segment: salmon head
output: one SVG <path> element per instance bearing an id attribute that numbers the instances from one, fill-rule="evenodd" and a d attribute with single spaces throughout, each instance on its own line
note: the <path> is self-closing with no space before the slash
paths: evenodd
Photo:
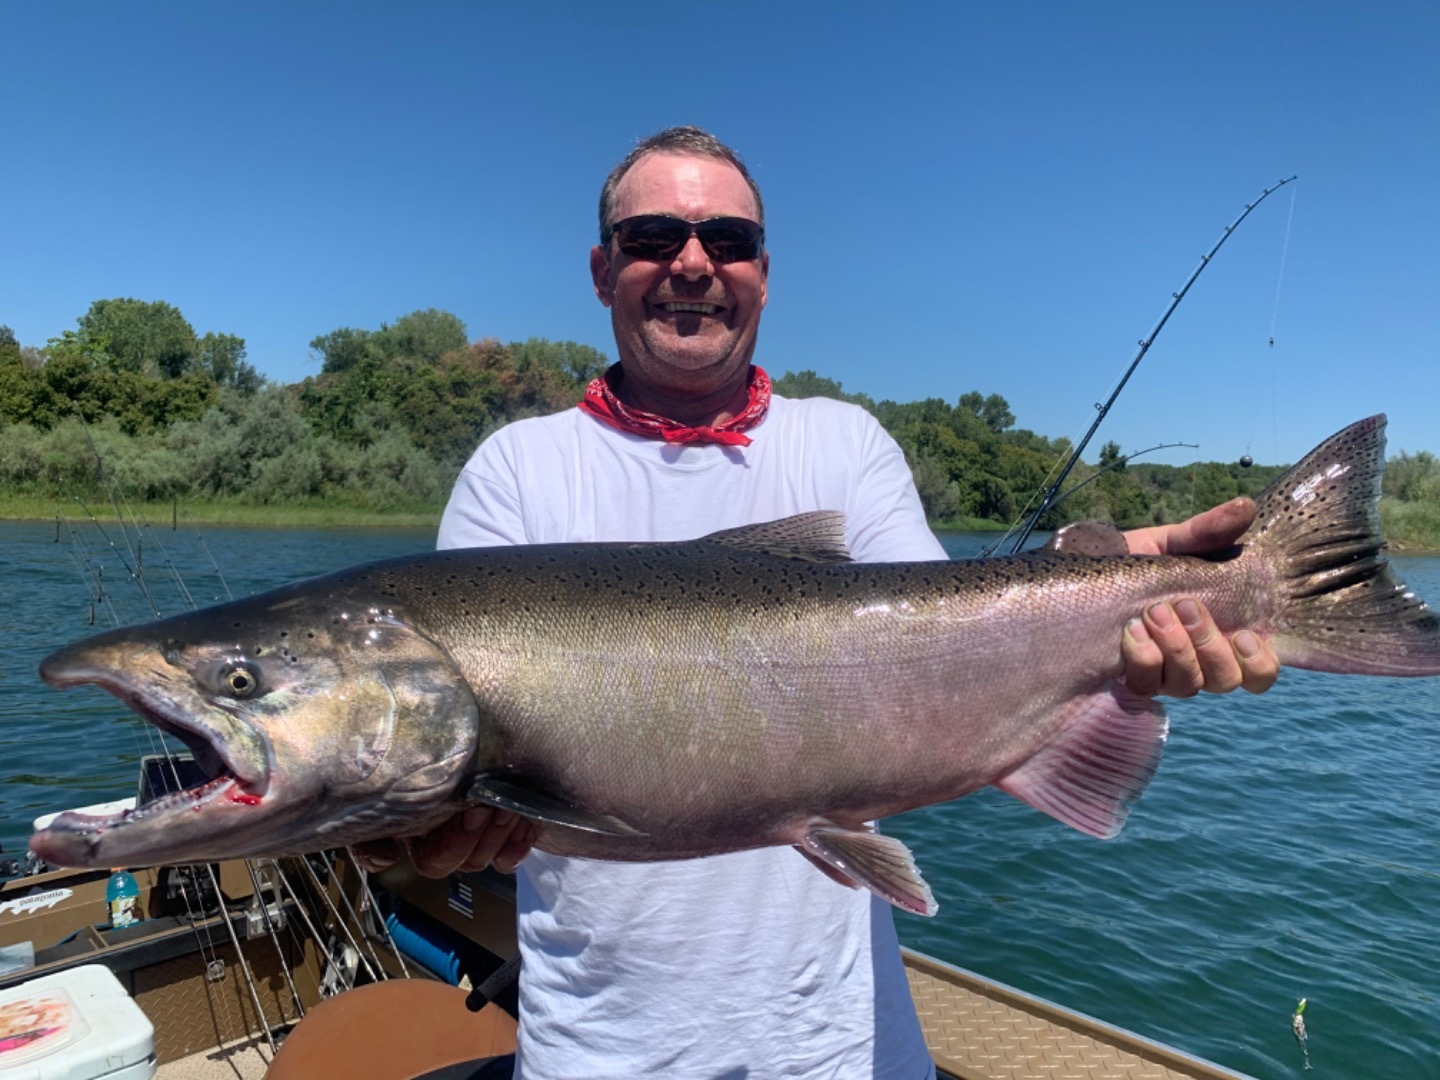
<path id="1" fill-rule="evenodd" d="M 31 848 L 49 863 L 68 866 L 137 866 L 314 851 L 387 835 L 400 835 L 445 817 L 447 801 L 477 752 L 478 722 L 476 701 L 445 650 L 394 613 L 320 577 L 248 599 L 91 637 L 54 652 L 41 663 L 40 676 L 55 687 L 91 684 L 110 692 L 147 721 L 186 744 L 207 780 L 116 816 L 64 813 L 32 839 Z"/>

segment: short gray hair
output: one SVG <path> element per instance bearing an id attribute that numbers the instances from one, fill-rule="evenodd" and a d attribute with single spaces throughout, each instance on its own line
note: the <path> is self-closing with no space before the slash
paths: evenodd
<path id="1" fill-rule="evenodd" d="M 737 169 L 748 185 L 755 199 L 759 225 L 764 225 L 763 202 L 759 188 L 737 152 L 703 129 L 695 126 L 678 126 L 668 128 L 643 140 L 611 171 L 602 188 L 599 205 L 600 243 L 607 246 L 612 233 L 615 193 L 622 178 L 638 160 L 650 153 L 663 153 L 707 157 L 725 161 Z"/>

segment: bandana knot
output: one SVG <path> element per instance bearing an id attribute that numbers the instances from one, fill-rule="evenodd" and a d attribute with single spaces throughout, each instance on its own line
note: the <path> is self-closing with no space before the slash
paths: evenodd
<path id="1" fill-rule="evenodd" d="M 757 364 L 749 367 L 748 400 L 744 409 L 734 417 L 713 426 L 692 426 L 624 404 L 614 390 L 624 373 L 617 362 L 589 384 L 578 406 L 581 410 L 619 430 L 675 444 L 714 444 L 747 447 L 752 441 L 744 432 L 753 428 L 763 420 L 770 404 L 772 389 L 768 375 Z"/>

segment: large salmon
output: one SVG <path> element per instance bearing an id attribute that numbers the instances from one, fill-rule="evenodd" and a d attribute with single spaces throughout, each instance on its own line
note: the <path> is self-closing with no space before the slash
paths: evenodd
<path id="1" fill-rule="evenodd" d="M 841 517 L 820 512 L 680 543 L 556 545 L 447 551 L 368 564 L 171 619 L 101 634 L 51 654 L 40 673 L 55 686 L 95 683 L 192 748 L 211 781 L 115 818 L 65 814 L 31 841 L 49 863 L 83 866 L 135 865 L 294 853 L 427 830 L 467 803 L 486 802 L 539 820 L 542 850 L 603 859 L 678 859 L 769 845 L 792 845 L 904 909 L 933 914 L 935 905 L 905 846 L 868 828 L 868 821 L 994 785 L 1086 833 L 1113 836 L 1157 767 L 1168 727 L 1161 703 L 1124 689 L 1119 648 L 1123 623 L 1154 602 L 1192 596 L 1204 601 L 1226 634 L 1246 627 L 1270 641 L 1284 665 L 1348 674 L 1440 674 L 1440 622 L 1387 568 L 1377 519 L 1385 418 L 1375 416 L 1333 436 L 1261 494 L 1257 522 L 1234 549 L 1206 558 L 1129 556 L 1119 533 L 1090 532 L 1085 555 L 1062 550 L 967 562 L 864 565 L 846 561 Z"/>

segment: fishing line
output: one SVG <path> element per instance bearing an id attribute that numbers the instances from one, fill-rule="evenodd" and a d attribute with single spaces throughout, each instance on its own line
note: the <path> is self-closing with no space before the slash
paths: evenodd
<path id="1" fill-rule="evenodd" d="M 1298 184 L 1292 191 L 1292 196 L 1288 214 L 1279 267 L 1268 343 L 1270 347 L 1274 347 L 1275 335 L 1283 278 L 1291 233 L 1295 205 L 1298 188 Z"/>
<path id="2" fill-rule="evenodd" d="M 1172 294 L 1171 301 L 1147 336 L 1140 339 L 1136 353 L 1107 400 L 1095 406 L 1097 413 L 1086 434 L 1076 446 L 1056 480 L 1046 489 L 1039 504 L 1021 526 L 1013 526 L 997 544 L 987 548 L 987 553 L 1005 542 L 1018 531 L 1010 549 L 1011 554 L 1018 553 L 1033 532 L 1039 520 L 1055 501 L 1064 482 L 1142 360 L 1185 296 L 1222 246 L 1240 225 L 1270 194 L 1296 179 L 1292 176 L 1277 182 L 1274 186 L 1265 188 L 1261 196 L 1252 203 L 1247 203 L 1243 212 L 1229 225 L 1208 252 L 1202 256 L 1199 263 L 1181 288 Z"/>
<path id="3" fill-rule="evenodd" d="M 1269 337 L 1269 348 L 1273 350 L 1284 271 L 1286 264 L 1294 212 L 1299 185 L 1293 188 L 1280 260 Z M 1272 407 L 1272 463 L 1278 464 L 1280 460 L 1278 450 L 1278 389 L 1277 366 L 1272 353 L 1270 360 L 1270 370 L 1272 385 L 1271 403 Z"/>
<path id="4" fill-rule="evenodd" d="M 1278 444 L 1278 367 L 1274 355 L 1276 329 L 1278 321 L 1278 312 L 1292 228 L 1295 205 L 1298 194 L 1298 184 L 1292 191 L 1280 256 L 1271 319 L 1267 341 L 1267 364 L 1271 381 L 1271 397 L 1272 463 L 1279 463 Z M 1246 445 L 1246 457 L 1250 455 L 1253 445 L 1254 414 L 1259 406 L 1256 401 L 1256 408 L 1252 410 L 1251 433 Z M 1249 464 L 1242 460 L 1242 465 Z"/>
<path id="5" fill-rule="evenodd" d="M 156 617 L 160 618 L 160 612 L 144 578 L 142 561 L 143 541 L 138 518 L 131 509 L 131 517 L 136 521 L 136 545 L 132 546 L 119 503 L 123 495 L 116 484 L 108 481 L 98 449 L 82 416 L 81 421 L 92 451 L 95 455 L 98 475 L 109 496 L 134 566 L 127 565 L 132 581 L 138 586 Z M 212 863 L 204 863 L 204 868 L 213 888 L 219 916 L 229 937 L 266 1040 L 273 1054 L 277 1045 L 255 983 L 254 976 L 234 928 L 218 876 Z M 201 908 L 198 918 L 186 885 L 185 875 L 179 874 L 179 890 L 201 955 L 209 971 L 221 967 L 213 938 L 213 926 L 207 925 L 203 934 L 200 925 L 205 919 L 197 881 L 195 900 Z M 179 776 L 175 751 L 171 750 L 161 737 L 157 748 L 157 730 L 150 725 L 144 724 L 152 755 L 168 765 L 177 791 L 185 789 Z M 124 558 L 92 512 L 91 520 L 124 564 Z M 282 967 L 288 966 L 276 940 L 277 957 Z M 140 735 L 131 725 L 132 737 L 140 749 Z M 162 544 L 162 556 L 175 568 Z M 255 898 L 263 906 L 263 895 Z M 182 583 L 182 594 L 189 595 Z M 142 752 L 136 755 L 143 760 Z"/>
<path id="6" fill-rule="evenodd" d="M 162 615 L 145 577 L 143 567 L 143 539 L 147 529 L 150 533 L 152 542 L 161 552 L 162 564 L 167 568 L 187 610 L 197 609 L 198 605 L 164 543 L 158 538 L 152 525 L 137 514 L 117 482 L 108 478 L 97 446 L 87 426 L 85 430 L 90 447 L 96 458 L 97 472 L 114 510 L 130 558 L 129 562 L 96 516 L 77 494 L 76 500 L 144 597 L 154 618 Z M 234 929 L 217 874 L 210 863 L 204 865 L 219 906 L 219 914 L 224 922 L 265 1037 L 273 1052 L 276 1047 L 273 1031 L 260 999 L 253 974 Z M 373 942 L 363 933 L 358 916 L 342 891 L 341 896 L 376 965 L 372 967 L 327 892 L 320 886 L 319 892 L 345 936 L 350 940 L 371 978 L 376 981 L 390 977 L 375 951 Z M 194 931 L 202 959 L 210 966 L 219 964 L 213 925 L 207 925 L 203 937 L 200 924 L 203 920 L 203 911 L 198 919 L 186 884 L 195 884 L 197 904 L 200 898 L 198 882 L 189 881 L 182 875 L 179 880 L 181 896 Z M 254 867 L 249 860 L 243 860 L 251 879 L 256 901 L 290 989 L 296 1010 L 303 1016 L 303 1005 L 294 984 L 291 970 L 274 929 Z M 72 560 L 85 580 L 84 566 L 93 565 L 97 599 L 102 600 L 108 610 L 112 624 L 117 627 L 123 624 L 108 592 L 103 588 L 103 564 L 94 563 L 72 525 L 71 538 L 84 554 L 83 561 L 70 552 Z M 167 764 L 176 792 L 185 788 L 179 777 L 176 753 L 153 726 L 142 723 L 152 756 Z M 197 534 L 197 540 L 221 584 L 227 599 L 233 599 L 233 593 L 213 553 L 203 537 Z M 403 977 L 410 976 L 398 949 L 386 930 L 385 941 L 401 965 Z M 272 865 L 282 887 L 295 896 L 283 869 L 272 861 Z M 138 757 L 145 757 L 141 736 L 132 725 L 131 729 Z M 121 503 L 129 515 L 135 531 L 135 542 L 132 546 Z M 318 986 L 322 980 L 320 972 L 314 969 L 311 973 Z M 320 946 L 321 940 L 311 925 L 312 939 Z M 366 881 L 364 885 L 367 898 L 374 902 Z M 302 957 L 307 956 L 302 943 L 297 941 Z M 313 877 L 315 868 L 302 858 Z M 311 961 L 307 957 L 301 964 L 308 969 Z M 291 934 L 295 935 L 295 927 L 289 927 Z"/>
<path id="7" fill-rule="evenodd" d="M 157 618 L 161 616 L 139 571 L 141 564 L 138 550 L 130 544 L 130 537 L 115 497 L 115 488 L 107 477 L 104 462 L 90 428 L 82 415 L 78 416 L 88 444 L 95 457 L 97 475 L 103 490 L 109 497 L 119 526 L 132 562 L 135 568 L 127 567 L 140 586 Z M 98 522 L 92 513 L 92 520 Z"/>
<path id="8" fill-rule="evenodd" d="M 93 561 L 83 541 L 69 519 L 65 519 L 70 539 L 67 555 L 80 578 L 89 587 L 94 586 L 90 599 L 90 625 L 95 625 L 96 603 L 109 612 L 112 625 L 119 626 L 121 621 L 115 610 L 109 592 L 104 588 L 103 565 Z"/>
<path id="9" fill-rule="evenodd" d="M 218 563 L 211 552 L 202 535 L 197 532 L 196 537 L 197 542 L 208 558 L 215 573 L 220 581 L 227 599 L 233 600 L 234 596 L 224 576 Z"/>
<path id="10" fill-rule="evenodd" d="M 126 559 L 84 500 L 77 494 L 74 498 L 116 557 L 129 575 L 132 581 L 137 584 L 145 598 L 155 618 L 160 618 L 161 614 L 143 579 Z M 121 529 L 126 539 L 127 547 L 133 560 L 134 553 L 129 544 L 129 538 L 124 529 L 123 521 L 120 521 Z"/>
<path id="11" fill-rule="evenodd" d="M 182 608 L 195 610 L 198 606 L 190 592 L 163 542 L 158 535 L 153 525 L 147 520 L 136 515 L 127 501 L 126 508 L 132 515 L 136 522 L 137 535 L 142 539 L 148 533 L 152 544 L 160 550 L 162 564 L 169 572 L 170 577 L 179 594 Z"/>
<path id="12" fill-rule="evenodd" d="M 361 890 L 363 894 L 362 910 L 368 910 L 373 918 L 396 960 L 400 969 L 402 978 L 410 978 L 408 967 L 405 962 L 403 953 L 395 942 L 387 920 L 380 914 L 379 905 L 369 883 L 369 873 L 354 856 L 353 849 L 347 848 L 346 852 L 358 873 Z"/>
<path id="13" fill-rule="evenodd" d="M 264 925 L 277 954 L 281 959 L 281 969 L 291 994 L 293 1004 L 299 1019 L 304 1019 L 305 1011 L 289 965 L 284 959 L 284 952 L 276 931 L 275 923 L 271 916 L 270 907 L 265 900 L 265 891 L 260 874 L 254 861 L 247 859 L 244 864 L 252 884 L 253 893 Z M 270 894 L 279 900 L 279 883 L 271 883 Z M 270 861 L 269 866 L 279 873 L 278 864 Z"/>
<path id="14" fill-rule="evenodd" d="M 152 725 L 142 723 L 137 726 L 133 723 L 128 725 L 137 759 L 144 761 L 147 741 L 150 755 L 169 765 L 178 791 L 182 788 L 175 765 L 174 752 Z M 180 894 L 202 959 L 210 970 L 218 961 L 218 953 L 213 937 L 213 927 L 205 927 L 202 932 L 203 906 L 198 917 L 183 875 L 180 879 Z M 73 545 L 83 553 L 82 566 L 91 563 L 90 555 L 77 531 L 68 521 Z M 101 594 L 113 626 L 118 627 L 123 624 L 108 594 L 101 585 Z M 215 892 L 221 906 L 221 915 L 229 918 L 223 907 L 223 897 L 216 881 Z M 103 565 L 95 567 L 97 582 L 103 582 Z M 123 560 L 113 542 L 106 537 L 117 557 Z M 91 518 L 102 536 L 106 535 L 92 514 Z M 197 889 L 196 904 L 200 900 Z M 72 562 L 76 558 L 72 549 Z M 132 582 L 137 580 L 132 573 Z M 82 581 L 85 576 L 82 568 Z"/>
<path id="15" fill-rule="evenodd" d="M 299 860 L 306 869 L 312 886 L 317 892 L 329 910 L 336 924 L 348 940 L 350 945 L 354 950 L 360 962 L 364 965 L 372 980 L 376 982 L 382 981 L 370 964 L 330 896 L 328 890 L 326 890 L 308 856 L 302 856 Z M 331 868 L 326 860 L 327 870 Z M 321 858 L 325 857 L 322 851 Z"/>
<path id="16" fill-rule="evenodd" d="M 337 883 L 336 892 L 365 944 L 368 948 L 377 968 L 383 973 L 385 978 L 390 978 L 374 948 L 372 935 L 365 932 L 365 928 L 344 889 L 339 886 L 337 873 L 331 859 L 329 850 L 319 853 L 324 860 L 333 880 Z"/>

